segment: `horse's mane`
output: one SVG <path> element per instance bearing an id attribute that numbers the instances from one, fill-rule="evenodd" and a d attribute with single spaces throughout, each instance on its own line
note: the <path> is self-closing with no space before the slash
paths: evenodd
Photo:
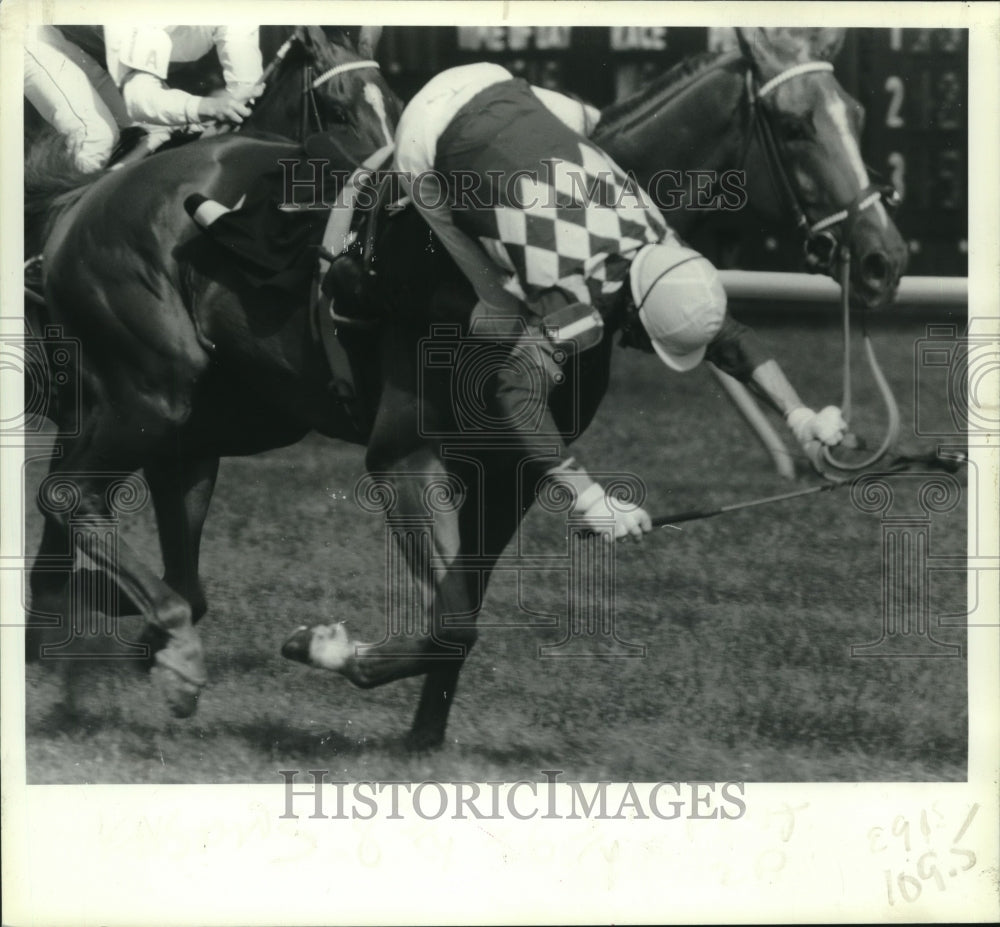
<path id="1" fill-rule="evenodd" d="M 42 245 L 59 215 L 77 201 L 95 180 L 104 175 L 105 171 L 83 172 L 77 169 L 67 148 L 65 138 L 53 129 L 45 129 L 26 152 L 24 164 L 24 210 L 26 251 L 33 251 Z"/>
<path id="2" fill-rule="evenodd" d="M 602 110 L 601 121 L 602 128 L 624 117 L 632 117 L 648 103 L 654 100 L 659 104 L 669 101 L 679 94 L 704 73 L 716 67 L 738 60 L 742 57 L 739 52 L 731 50 L 720 51 L 710 50 L 683 59 L 654 80 L 647 86 L 621 101 L 614 103 Z"/>

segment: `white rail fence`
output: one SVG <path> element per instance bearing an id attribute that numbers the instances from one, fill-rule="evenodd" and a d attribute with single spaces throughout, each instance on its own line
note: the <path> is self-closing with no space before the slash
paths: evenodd
<path id="1" fill-rule="evenodd" d="M 830 303 L 840 301 L 840 287 L 830 277 L 802 273 L 765 272 L 737 270 L 721 270 L 719 273 L 729 299 L 736 299 Z M 965 306 L 968 300 L 968 280 L 964 277 L 903 277 L 899 283 L 895 305 L 910 307 L 938 307 L 943 308 Z"/>

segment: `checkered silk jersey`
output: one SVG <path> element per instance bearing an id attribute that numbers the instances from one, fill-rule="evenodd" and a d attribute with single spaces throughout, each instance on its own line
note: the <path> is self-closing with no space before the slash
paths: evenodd
<path id="1" fill-rule="evenodd" d="M 541 316 L 566 302 L 584 302 L 604 311 L 619 300 L 633 255 L 645 244 L 663 241 L 672 234 L 643 191 L 610 157 L 554 117 L 520 79 L 489 86 L 461 109 L 438 141 L 435 168 L 444 176 L 452 198 L 452 215 L 456 225 L 479 242 L 493 260 L 512 275 L 507 288 L 526 303 L 533 315 Z"/>

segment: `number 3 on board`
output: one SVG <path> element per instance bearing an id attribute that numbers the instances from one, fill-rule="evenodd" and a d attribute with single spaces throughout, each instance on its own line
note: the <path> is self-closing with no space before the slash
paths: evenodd
<path id="1" fill-rule="evenodd" d="M 904 156 L 899 152 L 894 151 L 889 154 L 887 161 L 890 168 L 890 176 L 892 185 L 897 192 L 899 203 L 904 202 L 906 195 L 906 182 L 905 178 L 906 168 L 906 164 Z"/>

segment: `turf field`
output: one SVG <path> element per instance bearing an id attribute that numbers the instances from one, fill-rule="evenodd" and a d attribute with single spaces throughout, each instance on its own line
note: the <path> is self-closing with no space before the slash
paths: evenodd
<path id="1" fill-rule="evenodd" d="M 527 578 L 520 595 L 529 613 L 561 615 L 558 628 L 517 608 L 518 589 L 510 574 L 494 579 L 481 617 L 482 635 L 463 672 L 444 748 L 430 754 L 408 755 L 400 745 L 416 704 L 420 680 L 408 680 L 370 691 L 357 690 L 342 678 L 286 661 L 279 654 L 280 643 L 297 624 L 346 619 L 363 637 L 374 638 L 383 622 L 384 524 L 355 505 L 351 490 L 363 473 L 361 449 L 313 436 L 297 446 L 252 458 L 224 460 L 203 547 L 202 566 L 211 609 L 201 625 L 211 678 L 195 717 L 171 720 L 145 675 L 119 667 L 79 663 L 71 673 L 44 664 L 27 666 L 27 757 L 30 782 L 278 782 L 277 770 L 324 768 L 348 780 L 506 780 L 543 778 L 541 770 L 560 769 L 567 780 L 954 780 L 966 778 L 968 688 L 965 658 L 852 658 L 850 646 L 874 641 L 882 631 L 882 529 L 879 516 L 855 508 L 848 488 L 659 530 L 639 545 L 616 546 L 616 629 L 621 640 L 645 646 L 643 658 L 540 658 L 539 647 L 565 636 L 566 583 L 556 572 Z M 638 352 L 616 351 L 613 386 L 593 426 L 575 447 L 580 459 L 594 469 L 630 471 L 645 480 L 651 514 L 734 502 L 789 490 L 706 369 L 681 377 Z M 816 407 L 840 400 L 839 333 L 835 311 L 812 309 L 755 325 L 805 399 Z M 902 408 L 906 448 L 925 447 L 914 435 L 914 346 L 927 322 L 910 316 L 874 327 L 877 350 Z M 854 428 L 877 440 L 884 418 L 857 346 Z M 931 521 L 930 553 L 959 556 L 965 552 L 965 489 L 957 508 Z M 559 550 L 565 529 L 556 516 L 533 509 L 523 525 L 524 544 L 536 551 Z M 931 614 L 965 611 L 965 576 L 935 572 L 930 583 Z M 151 511 L 130 520 L 124 534 L 152 562 L 159 562 Z M 926 381 L 920 414 L 940 420 L 947 410 L 945 390 Z M 901 506 L 919 514 L 913 480 L 898 487 Z M 965 646 L 965 630 L 954 626 L 934 632 L 944 642 Z M 25 533 L 31 550 L 37 542 L 41 521 L 31 506 Z M 31 464 L 26 486 L 31 499 L 44 471 Z M 813 485 L 817 478 L 804 471 L 798 485 Z"/>

